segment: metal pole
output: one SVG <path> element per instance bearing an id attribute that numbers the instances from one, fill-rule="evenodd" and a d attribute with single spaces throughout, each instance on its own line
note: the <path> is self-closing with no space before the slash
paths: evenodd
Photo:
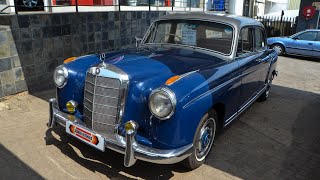
<path id="1" fill-rule="evenodd" d="M 205 0 L 201 1 L 203 2 L 203 11 L 205 11 Z"/>
<path id="2" fill-rule="evenodd" d="M 120 12 L 121 10 L 120 9 L 121 7 L 120 0 L 118 0 L 118 6 Z"/>
<path id="3" fill-rule="evenodd" d="M 171 1 L 172 11 L 174 10 L 174 2 L 172 2 L 176 0 L 171 0 L 170 3 Z"/>
<path id="4" fill-rule="evenodd" d="M 76 6 L 76 11 L 78 14 L 78 0 L 75 0 Z"/>
<path id="5" fill-rule="evenodd" d="M 191 11 L 191 0 L 190 0 L 189 7 L 189 11 Z"/>
<path id="6" fill-rule="evenodd" d="M 319 11 L 317 23 L 316 29 L 319 29 L 319 25 L 320 17 L 320 9 Z"/>
<path id="7" fill-rule="evenodd" d="M 15 14 L 18 14 L 17 1 L 18 0 L 14 0 L 14 1 Z"/>
<path id="8" fill-rule="evenodd" d="M 150 3 L 151 5 L 151 0 L 149 0 L 149 11 L 151 11 L 151 6 Z"/>

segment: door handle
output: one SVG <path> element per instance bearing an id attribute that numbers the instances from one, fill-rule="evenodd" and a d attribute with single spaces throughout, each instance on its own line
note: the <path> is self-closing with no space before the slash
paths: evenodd
<path id="1" fill-rule="evenodd" d="M 257 59 L 254 61 L 258 62 L 262 62 L 264 60 L 260 59 Z"/>

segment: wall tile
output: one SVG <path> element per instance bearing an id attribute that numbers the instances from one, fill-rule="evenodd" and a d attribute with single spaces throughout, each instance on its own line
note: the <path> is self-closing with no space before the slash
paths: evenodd
<path id="1" fill-rule="evenodd" d="M 22 92 L 28 90 L 27 87 L 26 83 L 23 79 L 22 81 L 17 81 L 15 82 L 16 90 L 17 93 Z"/>
<path id="2" fill-rule="evenodd" d="M 10 84 L 6 84 L 2 85 L 4 96 L 8 96 L 9 95 L 17 93 L 16 92 L 15 86 L 14 83 L 8 83 Z"/>
<path id="3" fill-rule="evenodd" d="M 8 43 L 8 39 L 7 32 L 5 31 L 0 31 L 0 44 L 3 44 Z"/>
<path id="4" fill-rule="evenodd" d="M 1 59 L 0 60 L 0 72 L 5 72 L 3 71 L 11 70 L 12 66 L 11 59 L 9 58 L 3 58 Z"/>
<path id="5" fill-rule="evenodd" d="M 21 67 L 17 68 L 14 68 L 13 71 L 14 81 L 20 81 L 25 79 L 24 74 Z"/>
<path id="6" fill-rule="evenodd" d="M 1 84 L 13 83 L 14 81 L 14 77 L 13 72 L 11 69 L 7 71 L 0 72 Z"/>
<path id="7" fill-rule="evenodd" d="M 7 44 L 0 44 L 0 58 L 9 57 L 10 55 L 9 44 L 5 43 Z"/>

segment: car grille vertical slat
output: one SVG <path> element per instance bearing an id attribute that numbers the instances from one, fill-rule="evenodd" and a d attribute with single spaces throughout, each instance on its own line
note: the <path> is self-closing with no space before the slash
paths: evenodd
<path id="1" fill-rule="evenodd" d="M 119 79 L 109 77 L 105 77 L 94 75 L 89 72 L 88 71 L 85 82 L 84 101 L 83 118 L 85 123 L 87 127 L 100 134 L 109 134 L 114 133 L 116 124 L 119 118 L 119 114 L 121 107 L 120 97 L 122 99 L 121 92 L 121 80 Z"/>

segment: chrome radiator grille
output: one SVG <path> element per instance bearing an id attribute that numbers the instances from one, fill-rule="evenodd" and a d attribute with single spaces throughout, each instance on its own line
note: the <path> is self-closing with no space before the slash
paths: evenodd
<path id="1" fill-rule="evenodd" d="M 115 132 L 116 126 L 121 118 L 122 113 L 124 106 L 124 99 L 126 91 L 126 82 L 128 81 L 123 81 L 123 79 L 114 77 L 108 77 L 108 72 L 114 72 L 109 70 L 103 69 L 100 76 L 93 73 L 96 70 L 92 70 L 87 73 L 85 84 L 83 118 L 85 123 L 87 127 L 100 134 L 110 134 Z M 117 73 L 123 73 L 122 71 Z M 120 70 L 118 69 L 112 69 L 115 70 Z"/>

